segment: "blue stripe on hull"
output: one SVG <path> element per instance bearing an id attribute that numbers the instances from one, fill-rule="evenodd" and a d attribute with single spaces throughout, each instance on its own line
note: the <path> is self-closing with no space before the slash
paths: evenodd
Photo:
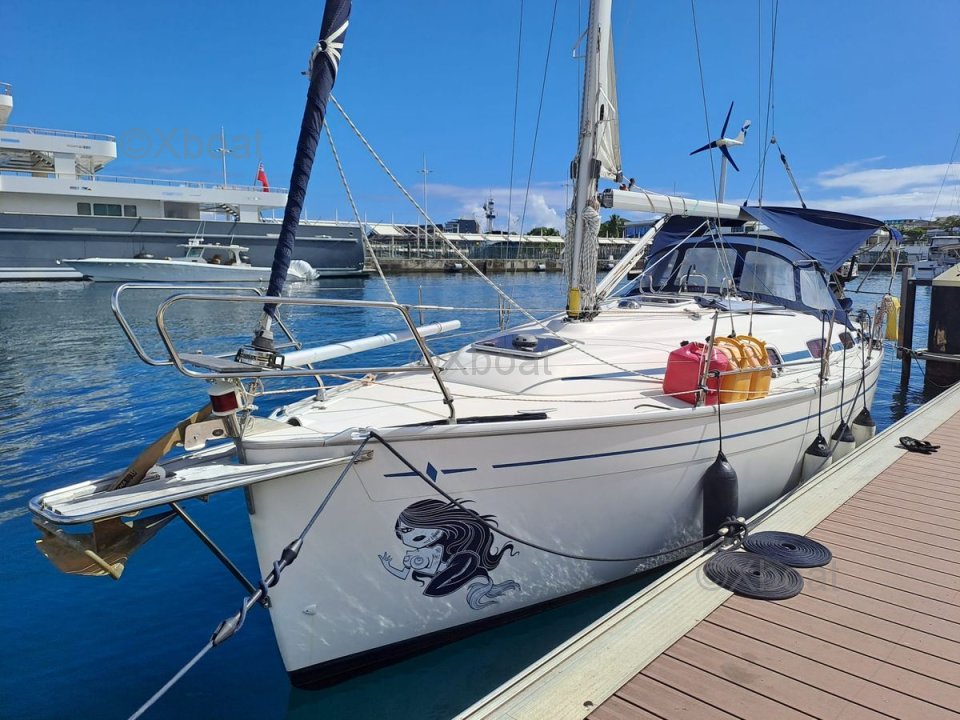
<path id="1" fill-rule="evenodd" d="M 492 469 L 504 469 L 533 466 L 628 455 L 702 444 L 721 440 L 719 436 L 691 441 L 634 449 L 568 456 L 527 461 L 497 464 L 492 465 Z M 800 423 L 805 423 L 818 416 L 815 413 L 804 417 L 758 429 L 724 435 L 725 439 L 740 437 L 762 433 Z M 854 398 L 844 402 L 843 406 L 849 406 L 857 401 L 859 395 Z M 841 406 L 837 405 L 824 411 L 828 413 L 838 410 Z M 876 379 L 867 392 L 873 390 L 876 385 Z"/>

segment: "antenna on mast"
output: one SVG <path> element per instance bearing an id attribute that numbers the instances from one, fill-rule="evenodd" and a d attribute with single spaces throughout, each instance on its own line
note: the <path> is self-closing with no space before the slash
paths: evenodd
<path id="1" fill-rule="evenodd" d="M 221 146 L 215 149 L 221 155 L 222 159 L 223 187 L 227 188 L 227 167 L 226 156 L 233 151 L 228 148 L 226 144 L 224 127 L 222 125 L 220 134 L 221 142 Z"/>
<path id="2" fill-rule="evenodd" d="M 703 151 L 716 148 L 720 150 L 723 156 L 721 166 L 720 181 L 718 195 L 718 202 L 723 202 L 725 194 L 727 165 L 729 161 L 735 171 L 740 172 L 727 147 L 743 146 L 747 131 L 751 125 L 751 120 L 744 121 L 739 133 L 734 139 L 725 137 L 734 104 L 731 101 L 719 138 L 691 152 L 691 156 Z"/>

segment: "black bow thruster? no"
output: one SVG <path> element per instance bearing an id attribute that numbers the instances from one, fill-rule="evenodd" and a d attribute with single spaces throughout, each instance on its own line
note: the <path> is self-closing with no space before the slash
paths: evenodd
<path id="1" fill-rule="evenodd" d="M 832 560 L 832 552 L 825 546 L 809 538 L 792 533 L 772 531 L 764 531 L 747 535 L 743 542 L 743 547 L 752 552 L 778 561 L 790 567 L 810 568 L 827 565 Z"/>
<path id="2" fill-rule="evenodd" d="M 708 578 L 718 585 L 744 597 L 766 600 L 781 600 L 793 597 L 800 593 L 803 587 L 803 579 L 797 571 L 769 558 L 749 552 L 728 551 L 718 553 L 709 559 L 703 569 Z"/>

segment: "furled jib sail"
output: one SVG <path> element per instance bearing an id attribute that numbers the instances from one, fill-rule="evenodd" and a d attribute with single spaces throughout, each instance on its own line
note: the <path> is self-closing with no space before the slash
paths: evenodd
<path id="1" fill-rule="evenodd" d="M 289 187 L 289 191 L 282 224 L 271 270 L 271 276 L 267 292 L 268 296 L 279 296 L 283 289 L 292 257 L 298 227 L 320 133 L 324 122 L 327 103 L 334 86 L 351 10 L 351 0 L 327 0 L 325 8 L 318 42 L 311 54 L 307 72 L 310 82 Z M 254 346 L 272 349 L 272 334 L 270 330 L 270 321 L 276 311 L 276 305 L 266 303 Z"/>
<path id="2" fill-rule="evenodd" d="M 596 275 L 600 219 L 596 197 L 599 177 L 622 181 L 614 51 L 610 27 L 611 0 L 592 3 L 588 22 L 583 97 L 578 152 L 574 175 L 576 184 L 573 203 L 568 213 L 565 240 L 564 270 L 568 281 L 567 313 L 569 317 L 576 318 L 593 313 L 596 305 Z"/>

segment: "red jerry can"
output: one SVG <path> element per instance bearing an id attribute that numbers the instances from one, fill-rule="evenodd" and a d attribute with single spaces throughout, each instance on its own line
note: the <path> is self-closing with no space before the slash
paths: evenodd
<path id="1" fill-rule="evenodd" d="M 670 352 L 663 383 L 663 390 L 665 394 L 691 404 L 696 403 L 705 360 L 706 346 L 699 342 L 685 344 Z M 731 369 L 729 358 L 714 347 L 708 372 L 725 372 Z M 719 399 L 720 378 L 708 376 L 706 382 L 707 389 L 705 401 L 708 405 L 716 404 Z"/>

